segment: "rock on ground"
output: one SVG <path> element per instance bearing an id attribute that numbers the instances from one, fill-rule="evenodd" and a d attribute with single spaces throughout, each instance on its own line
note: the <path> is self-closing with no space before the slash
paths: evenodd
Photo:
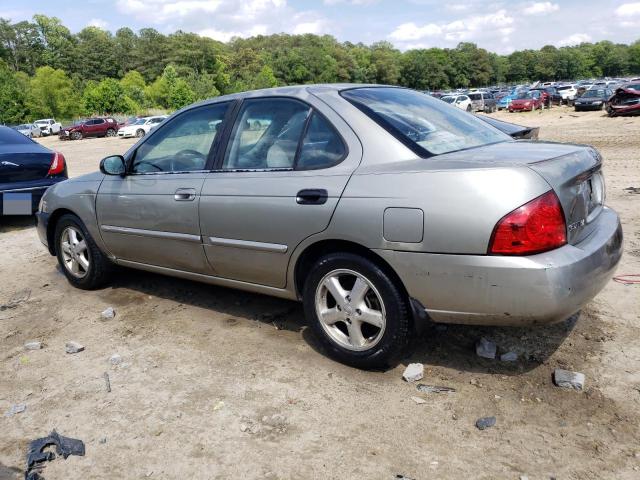
<path id="1" fill-rule="evenodd" d="M 403 375 L 403 379 L 409 382 L 414 382 L 422 379 L 424 374 L 424 368 L 423 364 L 419 363 L 410 363 L 405 369 Z"/>
<path id="2" fill-rule="evenodd" d="M 105 319 L 111 319 L 115 317 L 115 311 L 113 307 L 108 307 L 108 308 L 104 310 L 101 314 L 102 318 Z"/>
<path id="3" fill-rule="evenodd" d="M 491 417 L 487 417 L 479 418 L 476 422 L 476 426 L 479 430 L 483 430 L 492 427 L 496 424 L 496 417 L 492 416 Z"/>
<path id="4" fill-rule="evenodd" d="M 555 369 L 554 374 L 554 383 L 559 387 L 571 389 L 580 390 L 580 391 L 584 389 L 585 377 L 584 373 L 570 371 L 561 369 Z"/>
<path id="5" fill-rule="evenodd" d="M 31 341 L 33 342 L 29 342 L 25 343 L 24 348 L 27 350 L 36 350 L 44 348 L 42 342 L 38 341 Z"/>
<path id="6" fill-rule="evenodd" d="M 85 349 L 85 347 L 79 343 L 72 341 L 68 341 L 70 342 L 66 342 L 65 349 L 66 347 L 66 353 L 71 354 L 79 353 Z"/>

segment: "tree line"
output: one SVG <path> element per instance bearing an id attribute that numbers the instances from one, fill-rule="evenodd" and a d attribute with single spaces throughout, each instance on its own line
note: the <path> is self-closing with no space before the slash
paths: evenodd
<path id="1" fill-rule="evenodd" d="M 371 45 L 338 41 L 332 36 L 281 34 L 232 39 L 228 44 L 180 30 L 167 36 L 151 28 L 144 28 L 136 32 L 124 27 L 112 33 L 96 27 L 87 27 L 74 34 L 55 17 L 35 15 L 32 20 L 13 23 L 7 19 L 0 19 L 0 123 L 15 123 L 46 117 L 69 119 L 84 115 L 115 113 L 139 113 L 155 109 L 173 110 L 199 100 L 244 90 L 294 84 L 336 82 L 379 83 L 406 86 L 422 90 L 430 90 L 524 82 L 640 74 L 640 40 L 628 45 L 604 41 L 569 47 L 546 46 L 538 50 L 523 50 L 500 56 L 466 41 L 451 49 L 434 48 L 400 51 L 387 42 L 378 42 Z"/>

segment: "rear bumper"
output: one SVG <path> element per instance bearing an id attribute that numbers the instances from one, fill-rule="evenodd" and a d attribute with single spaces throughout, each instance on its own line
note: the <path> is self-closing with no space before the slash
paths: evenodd
<path id="1" fill-rule="evenodd" d="M 7 190 L 0 190 L 0 216 L 2 216 L 3 208 L 3 193 L 27 193 L 31 194 L 31 201 L 32 205 L 31 212 L 32 214 L 38 210 L 39 203 L 42 197 L 49 186 L 49 185 L 45 186 L 42 186 L 26 188 L 19 188 Z"/>
<path id="2" fill-rule="evenodd" d="M 390 263 L 402 280 L 410 296 L 422 303 L 432 320 L 436 322 L 487 325 L 524 325 L 553 323 L 564 320 L 579 310 L 597 294 L 611 278 L 622 254 L 622 230 L 617 214 L 606 207 L 597 219 L 598 224 L 591 235 L 577 245 L 566 245 L 550 252 L 524 257 L 431 254 L 382 250 L 377 252 Z"/>

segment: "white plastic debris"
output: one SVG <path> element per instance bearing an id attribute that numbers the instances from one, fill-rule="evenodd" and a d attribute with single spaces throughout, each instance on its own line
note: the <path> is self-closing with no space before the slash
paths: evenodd
<path id="1" fill-rule="evenodd" d="M 489 340 L 482 336 L 476 343 L 476 354 L 483 358 L 491 359 L 495 359 L 497 350 L 497 347 L 495 343 Z"/>
<path id="2" fill-rule="evenodd" d="M 108 307 L 108 308 L 104 310 L 101 314 L 102 318 L 105 319 L 113 319 L 115 316 L 115 311 L 113 307 Z"/>

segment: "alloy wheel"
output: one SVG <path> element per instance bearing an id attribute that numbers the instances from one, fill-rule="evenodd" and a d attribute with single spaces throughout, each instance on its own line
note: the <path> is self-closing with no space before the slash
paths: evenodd
<path id="1" fill-rule="evenodd" d="M 79 230 L 73 227 L 69 226 L 64 229 L 60 238 L 60 245 L 64 266 L 70 274 L 77 278 L 84 278 L 87 274 L 90 266 L 89 253 L 85 238 Z"/>
<path id="2" fill-rule="evenodd" d="M 384 334 L 386 323 L 385 307 L 380 294 L 371 281 L 359 273 L 349 269 L 338 269 L 330 272 L 319 282 L 315 296 L 315 306 L 318 319 L 322 327 L 333 342 L 346 349 L 354 351 L 362 351 L 370 349 L 378 343 Z"/>

